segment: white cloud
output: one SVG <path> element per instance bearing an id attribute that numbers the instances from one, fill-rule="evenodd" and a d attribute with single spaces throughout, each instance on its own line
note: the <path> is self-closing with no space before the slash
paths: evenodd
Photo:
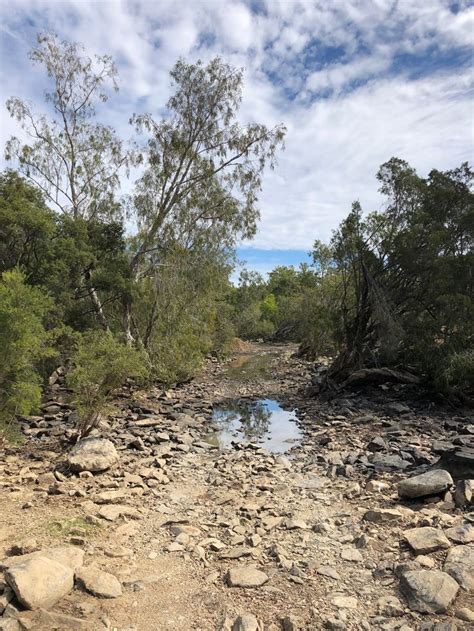
<path id="1" fill-rule="evenodd" d="M 125 137 L 132 135 L 127 119 L 135 111 L 151 111 L 159 115 L 170 93 L 169 70 L 179 56 L 207 60 L 217 53 L 246 71 L 241 120 L 255 120 L 272 126 L 283 121 L 288 127 L 285 153 L 281 155 L 277 170 L 266 175 L 260 205 L 263 220 L 253 246 L 263 248 L 309 249 L 314 238 L 326 238 L 349 209 L 352 200 L 358 198 L 368 211 L 380 205 L 374 177 L 379 165 L 394 155 L 408 160 L 424 175 L 432 168 L 450 168 L 471 157 L 473 139 L 467 124 L 472 114 L 472 76 L 468 67 L 432 68 L 427 72 L 433 47 L 438 49 L 438 60 L 471 43 L 474 11 L 465 1 L 456 14 L 450 10 L 448 0 L 406 0 L 397 3 L 390 0 L 265 0 L 256 14 L 245 0 L 162 0 L 154 2 L 140 0 L 90 1 L 18 0 L 3 7 L 1 82 L 3 101 L 12 94 L 41 103 L 44 76 L 29 65 L 26 55 L 38 30 L 55 30 L 64 38 L 83 42 L 88 53 L 111 54 L 119 64 L 121 91 L 99 113 Z M 395 65 L 398 55 L 418 55 L 425 63 L 425 74 L 413 81 L 409 74 L 417 65 L 405 69 Z M 2 115 L 1 143 L 16 130 L 16 123 Z"/>

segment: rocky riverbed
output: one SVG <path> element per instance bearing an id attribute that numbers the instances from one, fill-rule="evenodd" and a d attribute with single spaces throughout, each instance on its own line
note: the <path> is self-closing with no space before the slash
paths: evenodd
<path id="1" fill-rule="evenodd" d="M 210 359 L 196 380 L 168 391 L 133 392 L 125 389 L 117 400 L 117 414 L 104 420 L 97 434 L 72 448 L 71 410 L 60 372 L 53 375 L 41 415 L 22 420 L 23 444 L 3 450 L 0 467 L 0 629 L 114 629 L 118 630 L 287 631 L 328 629 L 433 630 L 474 629 L 474 551 L 473 460 L 474 426 L 468 411 L 434 404 L 411 387 L 383 383 L 366 390 L 345 391 L 325 402 L 310 390 L 314 366 L 297 357 L 293 346 L 257 345 L 224 364 Z M 248 433 L 244 423 L 225 449 L 208 437 L 217 431 L 215 408 L 274 400 L 296 417 L 298 441 L 288 442 L 284 452 L 266 450 L 268 414 L 262 412 Z"/>

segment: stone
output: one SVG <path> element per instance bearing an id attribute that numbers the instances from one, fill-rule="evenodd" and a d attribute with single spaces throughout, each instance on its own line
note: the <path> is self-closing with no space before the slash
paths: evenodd
<path id="1" fill-rule="evenodd" d="M 356 598 L 351 596 L 347 596 L 340 594 L 335 594 L 330 598 L 330 602 L 335 606 L 342 609 L 356 609 L 358 605 L 358 602 Z"/>
<path id="2" fill-rule="evenodd" d="M 139 518 L 139 514 L 138 510 L 132 507 L 126 505 L 116 504 L 112 504 L 108 505 L 103 505 L 98 512 L 97 515 L 108 521 L 115 521 L 120 517 L 124 517 Z"/>
<path id="3" fill-rule="evenodd" d="M 403 520 L 403 515 L 400 511 L 393 509 L 376 509 L 367 511 L 364 515 L 364 520 L 375 523 L 391 523 L 398 522 Z"/>
<path id="4" fill-rule="evenodd" d="M 243 566 L 230 569 L 226 575 L 227 583 L 230 587 L 242 587 L 247 588 L 254 587 L 258 587 L 266 583 L 270 578 L 263 572 L 259 570 L 254 566 Z"/>
<path id="5" fill-rule="evenodd" d="M 106 470 L 118 462 L 118 454 L 112 442 L 106 439 L 92 437 L 80 440 L 69 453 L 67 458 L 67 462 L 71 470 L 75 472 L 87 471 L 92 472 L 101 472 Z"/>
<path id="6" fill-rule="evenodd" d="M 428 554 L 437 550 L 449 548 L 451 544 L 442 530 L 431 527 L 421 527 L 404 531 L 404 536 L 410 546 L 416 554 Z"/>
<path id="7" fill-rule="evenodd" d="M 0 562 L 0 569 L 6 569 L 25 562 L 39 557 L 49 559 L 70 568 L 74 571 L 83 565 L 84 551 L 74 546 L 59 546 L 44 549 L 24 555 L 8 557 Z"/>
<path id="8" fill-rule="evenodd" d="M 251 614 L 244 614 L 239 616 L 234 622 L 232 626 L 232 631 L 260 631 L 262 627 L 259 623 L 256 617 Z"/>
<path id="9" fill-rule="evenodd" d="M 390 487 L 391 486 L 387 483 L 379 480 L 370 480 L 366 485 L 365 489 L 367 492 L 378 493 L 385 491 L 387 491 Z"/>
<path id="10" fill-rule="evenodd" d="M 47 609 L 51 607 L 72 590 L 74 583 L 74 573 L 72 569 L 56 561 L 40 556 L 12 566 L 5 571 L 5 580 L 13 590 L 19 602 L 28 609 L 42 608 Z"/>
<path id="11" fill-rule="evenodd" d="M 449 472 L 444 470 L 435 470 L 403 480 L 398 485 L 398 495 L 402 498 L 414 499 L 443 493 L 453 485 L 453 480 Z"/>
<path id="12" fill-rule="evenodd" d="M 81 567 L 76 573 L 76 579 L 87 591 L 100 598 L 116 598 L 122 595 L 122 588 L 120 583 L 116 577 L 112 574 L 102 571 L 95 566 Z"/>
<path id="13" fill-rule="evenodd" d="M 437 570 L 412 570 L 404 573 L 400 579 L 400 589 L 406 598 L 410 609 L 423 613 L 444 613 L 453 601 L 454 601 L 459 590 L 459 585 L 448 573 Z"/>
<path id="14" fill-rule="evenodd" d="M 474 479 L 474 447 L 462 446 L 443 453 L 438 464 L 450 472 L 453 477 L 457 479 Z"/>
<path id="15" fill-rule="evenodd" d="M 334 579 L 335 580 L 340 580 L 340 576 L 334 568 L 330 566 L 319 566 L 316 570 L 317 574 Z"/>
<path id="16" fill-rule="evenodd" d="M 463 607 L 456 610 L 455 615 L 458 619 L 469 622 L 474 622 L 474 611 L 466 607 Z"/>
<path id="17" fill-rule="evenodd" d="M 474 542 L 474 524 L 469 523 L 446 529 L 445 533 L 449 540 L 459 544 L 465 544 Z"/>
<path id="18" fill-rule="evenodd" d="M 474 590 L 474 545 L 466 545 L 453 547 L 448 551 L 443 570 L 449 574 L 460 584 L 462 588 L 468 591 Z"/>
<path id="19" fill-rule="evenodd" d="M 356 562 L 361 562 L 363 561 L 363 557 L 359 550 L 355 548 L 347 547 L 348 548 L 343 548 L 341 552 L 341 558 L 345 560 Z"/>
<path id="20" fill-rule="evenodd" d="M 7 585 L 5 585 L 0 595 L 0 615 L 1 615 L 7 606 L 9 602 L 13 599 L 14 595 L 14 593 L 12 589 Z"/>
<path id="21" fill-rule="evenodd" d="M 456 488 L 454 497 L 455 505 L 458 507 L 462 508 L 471 504 L 473 499 L 474 491 L 474 480 L 459 480 L 456 484 Z"/>
<path id="22" fill-rule="evenodd" d="M 50 612 L 43 609 L 33 611 L 21 612 L 17 617 L 21 625 L 21 629 L 26 629 L 50 631 L 89 631 L 95 626 L 92 621 L 63 614 Z"/>
<path id="23" fill-rule="evenodd" d="M 371 462 L 377 471 L 390 471 L 403 470 L 409 467 L 412 463 L 395 454 L 386 454 L 376 453 L 371 457 Z"/>

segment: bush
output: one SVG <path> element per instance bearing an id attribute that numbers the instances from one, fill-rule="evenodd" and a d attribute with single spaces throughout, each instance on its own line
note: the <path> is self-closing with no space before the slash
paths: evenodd
<path id="1" fill-rule="evenodd" d="M 5 436 L 12 432 L 12 428 L 16 415 L 28 415 L 39 406 L 41 398 L 41 379 L 37 368 L 41 361 L 56 354 L 51 344 L 54 333 L 45 329 L 46 316 L 53 309 L 53 301 L 40 289 L 26 285 L 24 275 L 17 269 L 3 273 L 0 283 L 0 433 Z"/>
<path id="2" fill-rule="evenodd" d="M 74 402 L 77 408 L 78 430 L 81 437 L 87 436 L 98 424 L 100 417 L 108 410 L 110 397 L 113 391 L 122 385 L 127 378 L 146 379 L 149 371 L 147 358 L 145 354 L 116 340 L 111 333 L 107 333 L 103 331 L 89 331 L 79 336 L 79 340 L 75 351 L 72 357 L 73 368 L 67 376 L 67 383 L 74 393 Z"/>
<path id="3" fill-rule="evenodd" d="M 449 359 L 446 366 L 441 372 L 438 379 L 438 384 L 443 391 L 451 394 L 474 395 L 474 350 L 468 350 L 466 351 L 453 354 Z"/>

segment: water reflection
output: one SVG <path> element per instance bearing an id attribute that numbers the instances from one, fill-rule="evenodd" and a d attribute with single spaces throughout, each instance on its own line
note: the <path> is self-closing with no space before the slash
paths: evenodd
<path id="1" fill-rule="evenodd" d="M 301 436 L 300 431 L 297 425 L 294 412 L 285 411 L 280 406 L 277 401 L 266 399 L 257 401 L 235 400 L 215 409 L 213 415 L 213 423 L 216 429 L 205 438 L 210 442 L 222 448 L 230 446 L 232 442 L 239 442 L 244 441 L 262 444 L 268 450 L 280 453 L 287 451 L 293 443 L 299 440 Z"/>

